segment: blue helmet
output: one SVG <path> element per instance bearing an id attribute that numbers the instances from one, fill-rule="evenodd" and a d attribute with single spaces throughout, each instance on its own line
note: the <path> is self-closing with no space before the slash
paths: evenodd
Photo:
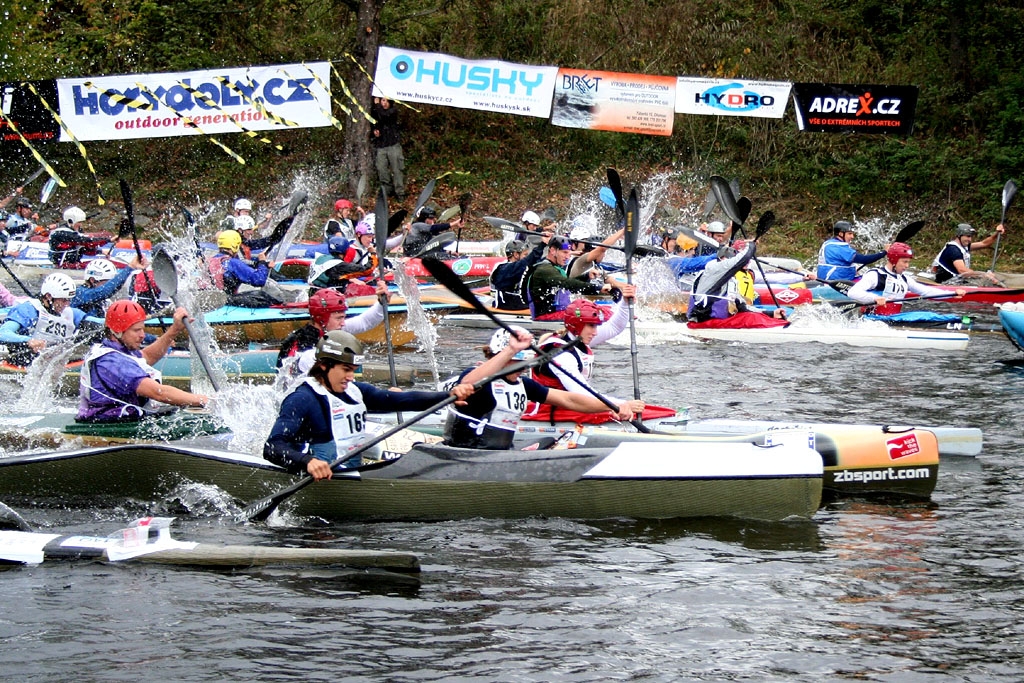
<path id="1" fill-rule="evenodd" d="M 336 234 L 328 240 L 328 250 L 331 255 L 342 256 L 346 253 L 350 245 L 350 241 L 340 234 Z"/>

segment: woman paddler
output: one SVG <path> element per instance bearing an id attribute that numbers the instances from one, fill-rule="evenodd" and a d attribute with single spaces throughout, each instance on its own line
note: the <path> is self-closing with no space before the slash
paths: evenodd
<path id="1" fill-rule="evenodd" d="M 546 387 L 529 378 L 523 378 L 521 369 L 501 377 L 468 398 L 464 406 L 451 407 L 444 428 L 444 444 L 464 448 L 502 450 L 511 449 L 519 420 L 526 408 L 527 402 L 546 403 L 584 413 L 608 412 L 608 407 L 595 397 Z M 471 384 L 490 376 L 499 374 L 503 368 L 534 356 L 531 346 L 534 337 L 522 327 L 512 326 L 515 337 L 504 329 L 496 331 L 484 351 L 486 361 L 475 367 L 464 371 L 458 381 Z M 632 420 L 634 415 L 627 402 L 619 406 L 618 417 L 623 420 Z"/>
<path id="2" fill-rule="evenodd" d="M 362 362 L 362 345 L 356 338 L 347 332 L 337 330 L 326 333 L 317 345 L 316 362 L 305 379 L 283 401 L 277 418 L 264 446 L 264 458 L 295 473 L 306 472 L 316 480 L 331 478 L 332 472 L 330 463 L 374 435 L 367 432 L 366 414 L 403 411 L 423 411 L 453 395 L 462 401 L 475 391 L 471 384 L 460 383 L 447 392 L 428 392 L 420 391 L 398 392 L 383 390 L 366 383 L 354 381 L 354 376 Z M 341 463 L 341 467 L 359 466 L 361 453 Z"/>
<path id="3" fill-rule="evenodd" d="M 566 307 L 564 320 L 565 328 L 562 333 L 543 338 L 538 348 L 545 352 L 555 347 L 565 346 L 578 338 L 582 343 L 554 357 L 550 362 L 541 364 L 533 369 L 531 377 L 545 387 L 589 395 L 588 388 L 594 365 L 594 354 L 592 347 L 612 339 L 625 329 L 629 321 L 629 310 L 625 296 L 609 313 L 607 309 L 583 298 L 574 300 Z M 644 401 L 610 399 L 618 405 L 626 404 L 635 414 L 641 414 L 645 407 Z M 531 412 L 541 411 L 553 414 L 551 410 L 544 411 L 541 405 L 533 405 Z M 631 296 L 636 290 L 630 285 L 623 285 L 624 294 L 628 291 Z"/>
<path id="4" fill-rule="evenodd" d="M 160 372 L 152 367 L 166 354 L 176 336 L 185 329 L 184 319 L 189 315 L 186 309 L 179 307 L 175 310 L 172 323 L 161 336 L 147 346 L 142 346 L 146 334 L 144 327 L 148 314 L 142 306 L 132 300 L 117 300 L 109 307 L 105 316 L 106 339 L 92 347 L 81 367 L 79 410 L 75 420 L 79 422 L 114 422 L 137 421 L 148 415 L 166 411 L 167 406 L 205 407 L 211 399 L 207 396 L 193 393 L 162 384 Z"/>

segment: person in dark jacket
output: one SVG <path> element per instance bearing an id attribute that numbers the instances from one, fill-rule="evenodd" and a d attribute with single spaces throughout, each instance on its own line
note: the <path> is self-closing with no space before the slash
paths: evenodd
<path id="1" fill-rule="evenodd" d="M 460 383 L 449 392 L 429 392 L 419 391 L 399 392 L 383 390 L 366 383 L 354 381 L 354 376 L 362 361 L 362 345 L 352 334 L 338 330 L 327 333 L 317 345 L 316 362 L 305 381 L 298 385 L 283 401 L 278 416 L 264 445 L 264 458 L 295 473 L 307 473 L 317 480 L 331 478 L 333 462 L 373 436 L 367 430 L 366 416 L 368 412 L 422 411 L 443 401 L 451 394 L 464 401 L 475 390 L 471 384 Z M 357 453 L 341 463 L 341 467 L 355 467 L 361 463 L 362 455 Z"/>
<path id="2" fill-rule="evenodd" d="M 404 201 L 406 191 L 404 173 L 405 162 L 401 145 L 397 112 L 390 99 L 383 97 L 374 97 L 371 115 L 376 122 L 371 128 L 371 141 L 375 151 L 375 162 L 379 183 L 387 195 L 396 197 L 400 202 Z"/>
<path id="3" fill-rule="evenodd" d="M 543 259 L 546 245 L 539 242 L 531 251 L 527 242 L 519 240 L 513 240 L 506 244 L 505 250 L 507 261 L 496 266 L 489 277 L 495 308 L 506 310 L 521 310 L 529 308 L 524 294 L 525 274 L 530 267 Z"/>

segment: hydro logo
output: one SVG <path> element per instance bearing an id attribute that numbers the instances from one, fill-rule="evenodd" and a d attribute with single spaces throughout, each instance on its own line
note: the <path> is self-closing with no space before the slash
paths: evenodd
<path id="1" fill-rule="evenodd" d="M 818 97 L 814 98 L 808 110 L 809 113 L 831 113 L 853 115 L 857 117 L 867 115 L 900 116 L 902 100 L 898 98 L 884 98 L 876 101 L 870 92 L 857 97 L 842 98 L 828 97 Z"/>
<path id="2" fill-rule="evenodd" d="M 533 96 L 533 90 L 542 84 L 545 75 L 536 72 L 531 80 L 531 73 L 517 69 L 505 69 L 479 65 L 471 66 L 465 63 L 455 63 L 439 59 L 428 60 L 423 58 L 413 59 L 406 55 L 398 55 L 392 61 L 389 68 L 393 77 L 400 81 L 411 79 L 418 84 L 427 83 L 454 88 L 465 88 L 470 91 L 489 92 L 497 93 L 502 90 L 510 94 L 517 94 L 517 88 L 523 88 L 527 97 Z"/>
<path id="3" fill-rule="evenodd" d="M 729 83 L 710 88 L 702 93 L 695 94 L 695 104 L 703 104 L 715 108 L 732 112 L 749 111 L 774 105 L 775 97 L 771 95 L 760 95 L 755 92 L 743 89 L 743 85 L 739 83 Z"/>

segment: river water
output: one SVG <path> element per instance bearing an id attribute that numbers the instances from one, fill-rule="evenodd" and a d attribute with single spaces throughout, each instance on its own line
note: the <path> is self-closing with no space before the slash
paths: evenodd
<path id="1" fill-rule="evenodd" d="M 239 506 L 207 490 L 177 502 L 127 502 L 117 509 L 20 509 L 30 524 L 61 533 L 106 533 L 147 512 L 180 513 L 177 537 L 208 542 L 270 544 L 300 541 L 342 547 L 406 550 L 420 555 L 424 570 L 416 577 L 297 568 L 231 572 L 81 562 L 10 568 L 0 573 L 0 668 L 6 680 L 224 680 L 737 681 L 1018 681 L 1024 679 L 1024 582 L 1024 474 L 1019 467 L 1024 369 L 1001 361 L 1023 358 L 1000 334 L 975 334 L 967 352 L 904 352 L 809 344 L 780 347 L 691 342 L 640 348 L 637 359 L 642 395 L 651 402 L 690 408 L 695 416 L 982 427 L 985 447 L 979 457 L 944 459 L 931 502 L 840 501 L 821 510 L 809 521 L 769 524 L 734 521 L 676 521 L 474 520 L 444 523 L 331 525 L 287 517 L 278 525 L 235 526 L 230 516 Z M 441 327 L 438 363 L 451 371 L 474 360 L 488 332 Z M 629 348 L 602 347 L 598 352 L 598 385 L 619 397 L 631 394 L 633 384 Z"/>

